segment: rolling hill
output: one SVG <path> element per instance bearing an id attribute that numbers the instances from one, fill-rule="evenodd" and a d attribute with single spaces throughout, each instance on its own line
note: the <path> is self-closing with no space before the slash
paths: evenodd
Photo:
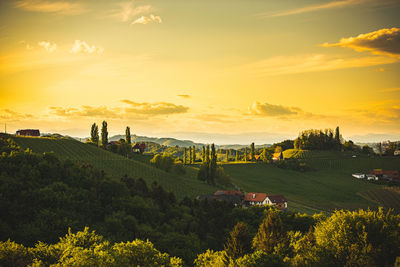
<path id="1" fill-rule="evenodd" d="M 181 199 L 186 196 L 190 197 L 194 197 L 200 194 L 209 194 L 214 192 L 217 188 L 206 184 L 196 179 L 196 170 L 190 167 L 186 168 L 186 174 L 181 176 L 171 174 L 156 168 L 143 162 L 136 160 L 139 155 L 134 159 L 129 159 L 119 155 L 99 148 L 92 145 L 82 143 L 78 141 L 70 139 L 63 139 L 26 137 L 8 136 L 6 138 L 10 137 L 20 146 L 25 149 L 29 148 L 34 152 L 40 153 L 47 152 L 53 152 L 61 159 L 70 159 L 76 161 L 85 162 L 90 164 L 96 168 L 103 170 L 114 179 L 119 179 L 126 174 L 133 178 L 141 178 L 145 180 L 149 186 L 155 181 L 162 185 L 168 191 L 174 192 L 177 198 Z"/>
<path id="2" fill-rule="evenodd" d="M 284 194 L 288 199 L 290 208 L 298 211 L 310 213 L 321 211 L 331 212 L 336 209 L 352 209 L 383 206 L 400 211 L 400 193 L 393 190 L 389 192 L 392 202 L 383 196 L 386 191 L 382 190 L 383 186 L 366 181 L 353 178 L 351 174 L 355 172 L 367 172 L 374 168 L 393 169 L 397 171 L 400 167 L 400 158 L 388 157 L 371 157 L 358 155 L 353 158 L 353 153 L 330 151 L 300 151 L 290 150 L 284 152 L 284 156 L 299 158 L 311 166 L 312 171 L 303 172 L 281 169 L 275 166 L 262 163 L 234 164 L 225 164 L 224 167 L 227 173 L 231 175 L 233 182 L 243 190 L 249 192 L 265 192 L 269 194 Z"/>

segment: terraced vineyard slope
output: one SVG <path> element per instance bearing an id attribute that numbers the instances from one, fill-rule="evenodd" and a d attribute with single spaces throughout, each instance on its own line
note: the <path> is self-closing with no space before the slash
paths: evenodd
<path id="1" fill-rule="evenodd" d="M 168 191 L 174 192 L 177 198 L 181 199 L 186 196 L 194 197 L 200 194 L 209 194 L 216 191 L 217 188 L 206 184 L 196 179 L 195 171 L 187 167 L 187 174 L 180 176 L 171 174 L 134 159 L 129 159 L 94 146 L 70 139 L 58 139 L 44 138 L 26 137 L 6 136 L 13 138 L 18 145 L 25 149 L 29 148 L 34 152 L 40 153 L 47 152 L 53 152 L 61 159 L 70 159 L 76 161 L 89 163 L 96 168 L 103 170 L 114 179 L 119 179 L 126 174 L 133 178 L 141 178 L 145 180 L 149 186 L 155 181 L 162 185 Z"/>

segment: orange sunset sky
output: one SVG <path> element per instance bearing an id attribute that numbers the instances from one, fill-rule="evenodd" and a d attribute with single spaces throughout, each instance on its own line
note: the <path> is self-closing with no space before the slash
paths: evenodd
<path id="1" fill-rule="evenodd" d="M 142 0 L 125 1 L 111 0 L 1 0 L 0 5 L 0 130 L 6 123 L 8 133 L 24 128 L 37 128 L 44 132 L 54 132 L 80 137 L 88 136 L 91 124 L 107 120 L 110 135 L 123 134 L 126 126 L 130 126 L 132 134 L 163 137 L 175 137 L 204 142 L 229 143 L 268 143 L 296 137 L 299 131 L 311 128 L 332 128 L 339 125 L 343 136 L 358 141 L 376 141 L 400 139 L 400 15 L 400 0 L 347 0 L 327 1 L 303 0 Z"/>

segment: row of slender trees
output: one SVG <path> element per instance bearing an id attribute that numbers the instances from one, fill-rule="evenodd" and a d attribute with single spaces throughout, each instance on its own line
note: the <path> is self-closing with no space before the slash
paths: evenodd
<path id="1" fill-rule="evenodd" d="M 95 123 L 92 124 L 90 134 L 90 142 L 97 145 L 97 146 L 106 147 L 107 144 L 108 146 L 108 128 L 107 130 L 108 125 L 106 121 L 102 121 L 101 136 L 101 140 L 99 137 L 99 128 L 97 124 Z M 125 136 L 126 134 L 125 141 L 126 143 L 131 144 L 131 136 L 130 127 L 128 126 L 126 127 Z M 101 141 L 99 145 L 99 143 L 100 139 Z"/>

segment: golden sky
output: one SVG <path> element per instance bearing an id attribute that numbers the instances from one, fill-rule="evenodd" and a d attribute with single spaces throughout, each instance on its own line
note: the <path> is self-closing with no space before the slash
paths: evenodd
<path id="1" fill-rule="evenodd" d="M 334 1 L 296 0 L 147 0 L 119 1 L 115 0 L 1 0 L 0 5 L 0 124 L 6 123 L 9 133 L 24 128 L 38 128 L 43 132 L 56 132 L 81 137 L 88 136 L 92 122 L 108 121 L 110 135 L 122 133 L 127 125 L 134 134 L 151 136 L 184 138 L 196 141 L 224 143 L 269 143 L 297 136 L 299 131 L 310 128 L 332 128 L 339 125 L 344 137 L 362 141 L 383 138 L 400 138 L 400 15 L 400 0 L 340 0 Z"/>

